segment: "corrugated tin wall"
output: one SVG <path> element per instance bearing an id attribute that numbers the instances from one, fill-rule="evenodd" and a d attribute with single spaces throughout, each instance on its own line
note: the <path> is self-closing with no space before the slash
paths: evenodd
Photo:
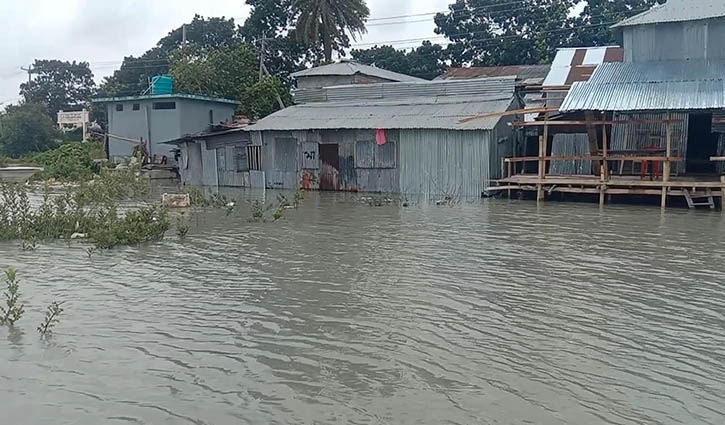
<path id="1" fill-rule="evenodd" d="M 626 62 L 643 62 L 669 60 L 713 59 L 725 59 L 725 44 L 721 42 L 725 37 L 725 19 L 718 19 L 670 23 L 663 23 L 655 25 L 641 25 L 623 28 L 623 37 Z"/>
<path id="2" fill-rule="evenodd" d="M 661 148 L 666 148 L 666 124 L 651 123 L 653 124 L 626 124 L 613 126 L 611 149 L 615 151 L 642 150 L 649 146 L 655 146 Z M 682 122 L 672 124 L 672 143 L 673 155 L 685 157 L 687 152 L 689 120 L 689 113 L 671 113 L 671 118 Z M 667 118 L 667 113 L 615 113 L 615 120 L 663 120 Z M 686 162 L 684 161 L 677 165 L 680 173 L 686 172 Z"/>
<path id="3" fill-rule="evenodd" d="M 415 194 L 440 197 L 447 195 L 466 198 L 479 198 L 487 187 L 492 177 L 491 168 L 491 146 L 496 144 L 491 131 L 406 130 L 400 132 L 400 193 L 405 194 Z"/>
<path id="4" fill-rule="evenodd" d="M 561 156 L 590 155 L 589 139 L 587 134 L 556 134 L 553 139 L 552 146 L 552 156 Z M 550 165 L 549 174 L 554 175 L 590 175 L 592 172 L 592 165 L 590 160 L 571 160 L 569 161 L 552 161 Z"/>

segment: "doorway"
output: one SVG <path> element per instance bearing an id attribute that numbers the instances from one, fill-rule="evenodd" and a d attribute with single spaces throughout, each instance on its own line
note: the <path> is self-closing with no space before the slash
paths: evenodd
<path id="1" fill-rule="evenodd" d="M 688 137 L 688 143 L 686 155 L 687 174 L 714 174 L 717 172 L 715 163 L 710 160 L 711 157 L 717 155 L 718 145 L 718 134 L 712 132 L 712 114 L 690 114 L 689 118 Z"/>
<path id="2" fill-rule="evenodd" d="M 320 177 L 320 182 L 319 186 L 320 190 L 334 191 L 338 189 L 339 163 L 339 144 L 319 144 L 319 151 L 321 164 Z"/>

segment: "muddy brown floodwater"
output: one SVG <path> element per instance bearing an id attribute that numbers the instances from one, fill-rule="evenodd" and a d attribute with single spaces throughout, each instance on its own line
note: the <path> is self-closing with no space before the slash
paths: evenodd
<path id="1" fill-rule="evenodd" d="M 299 211 L 290 211 L 279 223 L 249 224 L 249 206 L 243 202 L 229 218 L 223 210 L 201 214 L 184 242 L 171 233 L 165 241 L 137 248 L 122 248 L 88 257 L 85 245 L 63 243 L 41 244 L 36 252 L 20 252 L 19 243 L 0 243 L 0 268 L 17 267 L 27 311 L 15 329 L 0 328 L 0 422 L 10 424 L 490 424 L 724 424 L 725 413 L 725 216 L 719 213 L 670 210 L 662 216 L 657 208 L 548 203 L 484 201 L 451 208 L 425 205 L 370 207 L 344 195 L 311 193 Z M 52 338 L 43 343 L 35 330 L 51 300 L 66 301 L 66 311 Z"/>

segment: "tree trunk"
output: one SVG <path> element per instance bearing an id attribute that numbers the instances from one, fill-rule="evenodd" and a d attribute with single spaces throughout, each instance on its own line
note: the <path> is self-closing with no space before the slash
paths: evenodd
<path id="1" fill-rule="evenodd" d="M 332 63 L 332 42 L 330 34 L 330 30 L 328 27 L 326 20 L 323 15 L 321 28 L 322 30 L 323 50 L 324 54 L 326 63 Z"/>

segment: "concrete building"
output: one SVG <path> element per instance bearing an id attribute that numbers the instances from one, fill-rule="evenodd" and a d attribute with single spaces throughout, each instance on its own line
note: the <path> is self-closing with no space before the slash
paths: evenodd
<path id="1" fill-rule="evenodd" d="M 169 140 L 177 139 L 184 135 L 207 130 L 213 124 L 232 120 L 238 103 L 231 100 L 180 94 L 164 94 L 94 99 L 94 103 L 105 104 L 108 115 L 108 156 L 111 161 L 118 161 L 131 156 L 133 149 L 142 139 L 148 143 L 149 154 L 160 162 L 165 156 L 169 164 L 174 164 L 173 146 L 162 143 Z"/>

